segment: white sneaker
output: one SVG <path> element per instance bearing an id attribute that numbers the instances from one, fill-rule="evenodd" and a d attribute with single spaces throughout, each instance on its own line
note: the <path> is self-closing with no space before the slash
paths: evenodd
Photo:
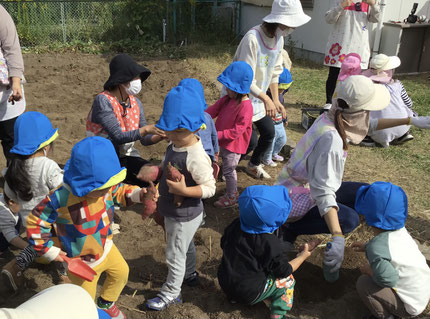
<path id="1" fill-rule="evenodd" d="M 277 163 L 276 163 L 272 160 L 267 161 L 263 160 L 262 163 L 263 165 L 273 167 L 277 167 Z"/>
<path id="2" fill-rule="evenodd" d="M 324 105 L 324 109 L 329 110 L 332 106 L 332 104 L 330 103 L 328 103 Z"/>
<path id="3" fill-rule="evenodd" d="M 250 163 L 249 163 L 247 167 L 246 172 L 253 177 L 259 179 L 263 178 L 265 179 L 269 179 L 272 177 L 263 169 L 261 164 L 257 166 L 255 166 Z"/>

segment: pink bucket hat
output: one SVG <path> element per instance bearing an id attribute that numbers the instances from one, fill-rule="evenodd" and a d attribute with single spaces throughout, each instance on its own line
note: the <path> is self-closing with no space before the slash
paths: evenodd
<path id="1" fill-rule="evenodd" d="M 361 56 L 355 53 L 349 53 L 345 58 L 342 63 L 340 72 L 338 78 L 339 81 L 343 81 L 352 75 L 359 75 L 361 72 Z"/>

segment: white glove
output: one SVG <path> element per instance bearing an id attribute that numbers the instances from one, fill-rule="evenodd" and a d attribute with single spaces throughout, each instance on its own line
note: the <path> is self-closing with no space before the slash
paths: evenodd
<path id="1" fill-rule="evenodd" d="M 410 124 L 422 129 L 430 129 L 430 116 L 421 116 L 417 117 L 411 117 Z"/>
<path id="2" fill-rule="evenodd" d="M 334 272 L 339 270 L 341 266 L 344 256 L 344 254 L 345 240 L 343 236 L 334 236 L 331 240 L 331 248 L 327 251 L 325 251 L 324 256 L 324 264 L 332 268 L 329 272 Z"/>

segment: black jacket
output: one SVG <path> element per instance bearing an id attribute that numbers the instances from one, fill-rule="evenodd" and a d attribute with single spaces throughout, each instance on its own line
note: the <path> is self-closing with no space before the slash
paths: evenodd
<path id="1" fill-rule="evenodd" d="M 277 278 L 287 278 L 292 272 L 292 268 L 288 261 L 287 255 L 282 253 L 281 242 L 279 238 L 273 234 L 266 233 L 262 234 L 251 234 L 243 232 L 240 227 L 240 221 L 238 217 L 227 227 L 221 240 L 221 246 L 223 253 L 221 264 L 218 270 L 218 279 L 221 287 L 229 299 L 246 304 L 250 304 L 260 296 L 264 289 L 267 279 L 270 274 Z"/>

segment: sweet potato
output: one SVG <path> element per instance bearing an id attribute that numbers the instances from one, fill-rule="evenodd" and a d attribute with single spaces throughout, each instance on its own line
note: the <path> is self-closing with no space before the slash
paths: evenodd
<path id="1" fill-rule="evenodd" d="M 142 202 L 144 207 L 141 215 L 143 219 L 147 219 L 146 218 L 154 213 L 157 207 L 155 199 L 156 194 L 157 190 L 152 181 L 149 181 L 149 187 L 147 187 L 147 191 L 143 196 Z"/>
<path id="2" fill-rule="evenodd" d="M 146 164 L 141 167 L 141 168 L 137 176 L 137 178 L 143 181 L 148 182 L 152 181 L 153 182 L 159 180 L 161 176 L 162 170 L 160 167 L 150 164 Z"/>
<path id="3" fill-rule="evenodd" d="M 177 182 L 181 181 L 182 176 L 179 170 L 175 167 L 169 162 L 167 165 L 167 176 L 166 174 L 167 179 L 173 181 Z M 180 207 L 182 205 L 184 197 L 179 195 L 174 194 L 174 201 L 173 199 L 174 204 L 176 207 Z"/>

